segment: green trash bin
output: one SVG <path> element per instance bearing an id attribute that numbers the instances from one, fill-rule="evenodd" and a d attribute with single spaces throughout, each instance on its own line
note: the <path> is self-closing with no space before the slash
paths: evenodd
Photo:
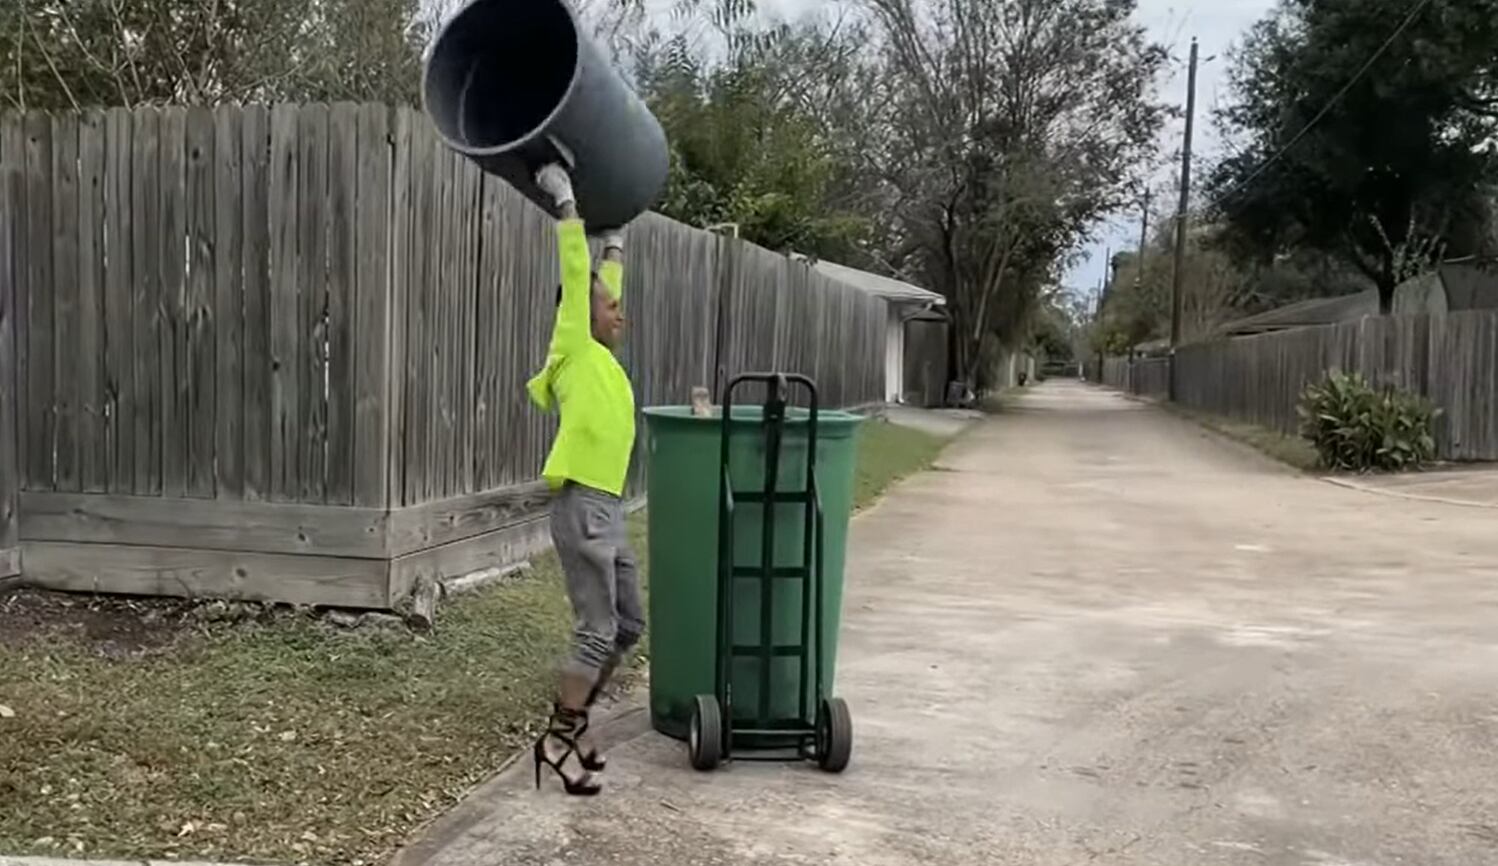
<path id="1" fill-rule="evenodd" d="M 688 406 L 646 408 L 648 519 L 650 568 L 650 704 L 653 727 L 671 737 L 686 739 L 697 696 L 714 694 L 716 682 L 720 496 L 723 424 L 720 408 L 710 417 L 695 417 Z M 853 504 L 857 435 L 862 417 L 845 412 L 822 410 L 817 414 L 817 486 L 822 509 L 822 622 L 813 657 L 819 665 L 825 694 L 830 694 L 834 677 L 847 531 Z M 763 491 L 766 469 L 765 406 L 735 405 L 728 460 L 733 491 Z M 808 410 L 786 407 L 775 485 L 780 492 L 806 488 Z M 803 687 L 809 707 L 817 707 L 814 675 L 801 680 L 799 656 L 781 654 L 770 659 L 770 714 L 784 718 L 797 717 Z M 769 625 L 772 646 L 787 647 L 800 643 L 804 609 L 799 580 L 775 578 Z M 738 646 L 762 645 L 762 581 L 757 577 L 735 577 L 731 643 Z M 801 565 L 805 543 L 805 508 L 780 504 L 775 509 L 773 566 L 790 571 Z M 762 563 L 763 505 L 742 502 L 732 513 L 734 565 L 751 568 Z M 764 665 L 761 657 L 732 657 L 733 721 L 752 719 L 758 709 Z"/>

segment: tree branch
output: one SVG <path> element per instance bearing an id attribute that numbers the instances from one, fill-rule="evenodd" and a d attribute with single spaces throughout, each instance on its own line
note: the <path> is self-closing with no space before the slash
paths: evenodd
<path id="1" fill-rule="evenodd" d="M 77 29 L 71 17 L 67 12 L 67 2 L 57 4 L 56 8 L 64 23 L 84 59 L 98 70 L 109 76 L 117 88 L 122 104 L 128 108 L 133 106 L 133 102 L 126 90 L 124 82 L 121 76 L 118 64 L 105 64 L 91 52 Z"/>
<path id="2" fill-rule="evenodd" d="M 54 77 L 63 90 L 65 95 L 74 111 L 81 111 L 81 107 L 73 92 L 44 43 L 37 35 L 34 27 L 31 31 L 34 43 L 42 55 Z"/>

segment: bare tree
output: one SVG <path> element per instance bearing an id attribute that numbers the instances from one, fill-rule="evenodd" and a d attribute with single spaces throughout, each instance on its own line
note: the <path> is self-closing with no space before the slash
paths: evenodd
<path id="1" fill-rule="evenodd" d="M 969 384 L 978 385 L 980 361 L 990 338 L 1012 343 L 1019 337 L 1037 294 L 1096 218 L 1122 204 L 1130 181 L 1151 153 L 1164 111 L 1151 94 L 1166 55 L 1129 20 L 1135 3 L 1125 0 L 865 0 L 880 28 L 887 73 L 881 100 L 888 134 L 872 155 L 886 166 L 886 180 L 899 191 L 899 235 L 912 252 L 909 266 L 949 299 L 957 328 L 956 370 Z"/>

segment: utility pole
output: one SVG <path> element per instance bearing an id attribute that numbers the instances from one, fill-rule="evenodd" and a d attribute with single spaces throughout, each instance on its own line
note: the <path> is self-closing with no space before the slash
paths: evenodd
<path id="1" fill-rule="evenodd" d="M 1172 293 L 1171 346 L 1173 351 L 1181 343 L 1183 300 L 1183 283 L 1190 200 L 1192 145 L 1199 46 L 1197 40 L 1193 38 L 1190 50 L 1187 102 L 1180 182 L 1180 200 L 1177 214 L 1176 239 Z"/>
<path id="2" fill-rule="evenodd" d="M 1103 272 L 1099 279 L 1097 293 L 1097 299 L 1098 314 L 1100 315 L 1103 306 L 1111 290 L 1114 277 L 1111 263 L 1112 259 L 1111 248 L 1105 247 Z"/>
<path id="3" fill-rule="evenodd" d="M 1136 278 L 1136 285 L 1143 283 L 1145 262 L 1152 195 L 1152 191 L 1147 184 L 1143 194 L 1143 205 L 1138 260 L 1138 268 Z"/>

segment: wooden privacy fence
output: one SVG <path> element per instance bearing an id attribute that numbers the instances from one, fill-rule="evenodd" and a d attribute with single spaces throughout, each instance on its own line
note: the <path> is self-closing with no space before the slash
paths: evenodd
<path id="1" fill-rule="evenodd" d="M 0 116 L 0 318 L 1 483 L 20 490 L 18 534 L 9 509 L 0 507 L 0 546 L 18 547 L 26 580 L 60 588 L 167 594 L 207 594 L 370 607 L 391 606 L 418 581 L 511 562 L 544 538 L 544 491 L 535 481 L 555 423 L 529 405 L 522 384 L 544 360 L 558 279 L 554 223 L 512 190 L 440 145 L 422 114 L 385 105 L 140 109 Z M 623 354 L 641 405 L 686 402 L 691 388 L 752 367 L 815 375 L 830 406 L 876 402 L 883 393 L 885 302 L 762 249 L 647 214 L 631 228 L 624 292 L 629 329 Z"/>
<path id="2" fill-rule="evenodd" d="M 1130 369 L 1131 359 L 1124 357 L 1108 357 L 1103 360 L 1100 371 L 1100 382 L 1107 387 L 1126 392 L 1130 390 Z"/>
<path id="3" fill-rule="evenodd" d="M 1101 381 L 1106 386 L 1137 396 L 1160 400 L 1169 398 L 1170 387 L 1171 361 L 1169 357 L 1138 358 L 1111 357 L 1104 359 L 1101 368 Z"/>
<path id="4" fill-rule="evenodd" d="M 1435 316 L 1370 317 L 1353 323 L 1288 331 L 1182 348 L 1177 352 L 1177 399 L 1184 405 L 1291 434 L 1298 433 L 1297 402 L 1306 384 L 1324 379 L 1331 370 L 1361 373 L 1377 385 L 1406 389 L 1425 396 L 1445 412 L 1436 425 L 1437 457 L 1449 460 L 1498 461 L 1498 312 L 1484 311 Z"/>

